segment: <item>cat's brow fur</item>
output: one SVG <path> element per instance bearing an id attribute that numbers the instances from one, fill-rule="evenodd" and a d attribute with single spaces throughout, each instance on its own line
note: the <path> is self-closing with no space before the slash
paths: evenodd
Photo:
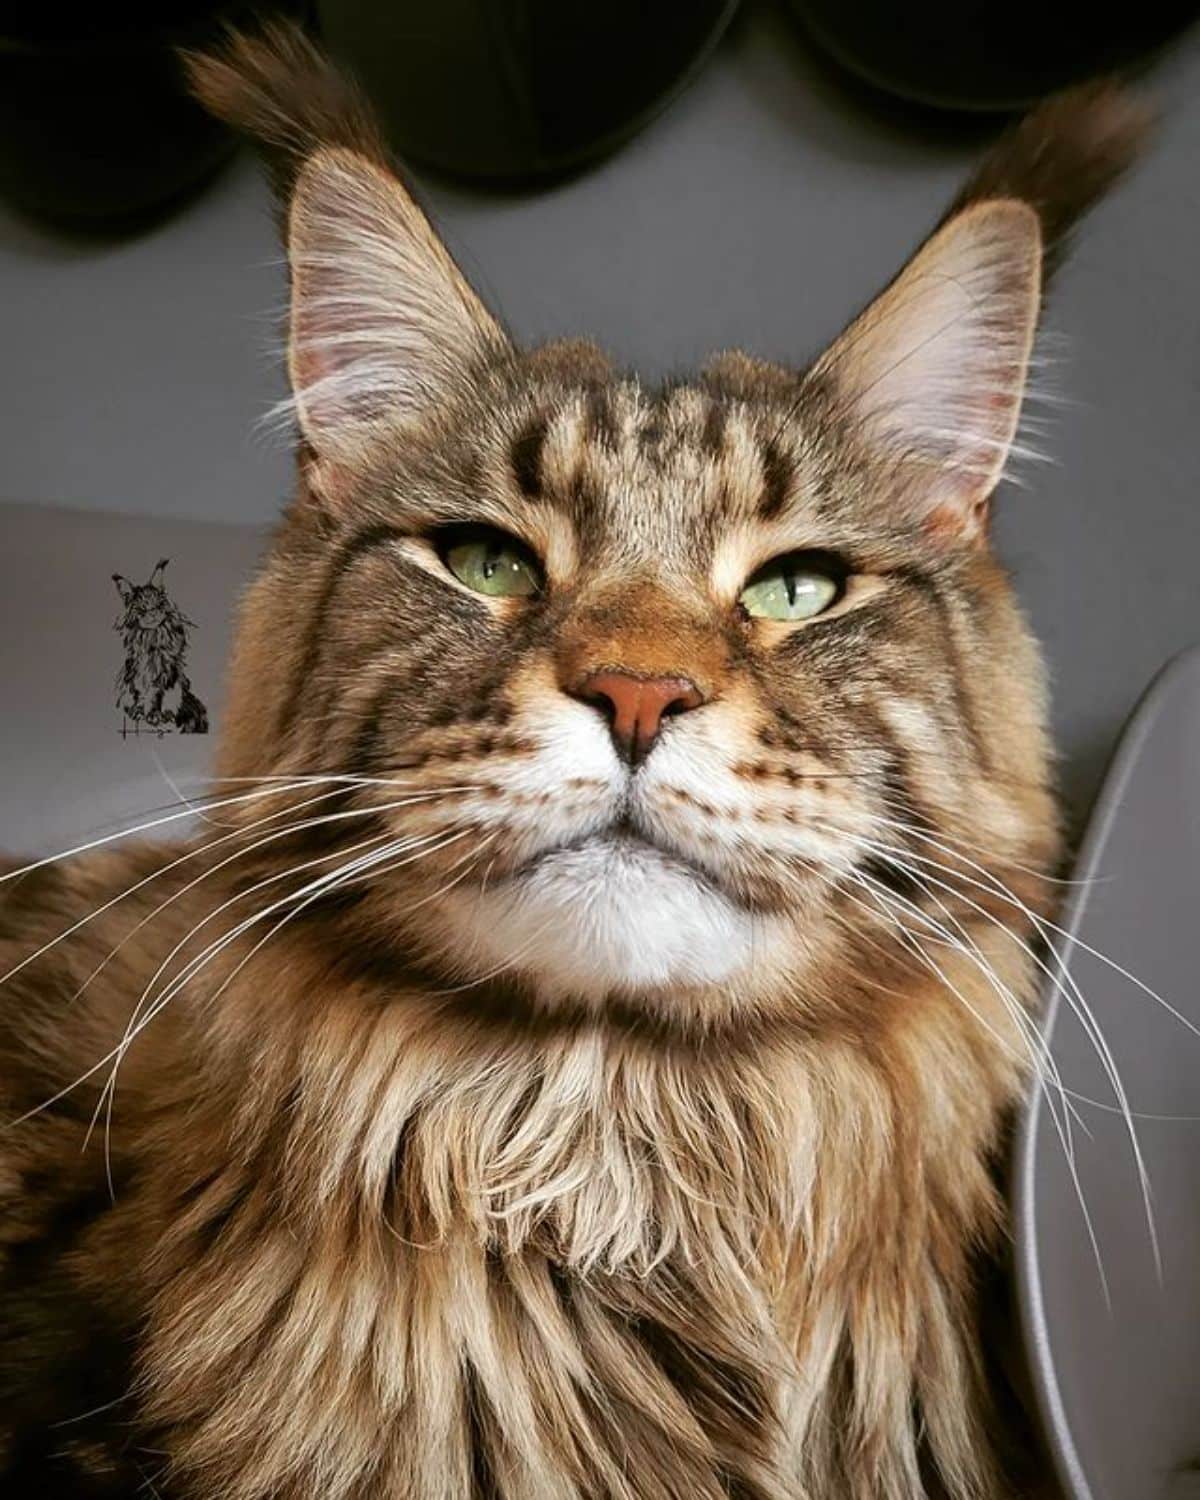
<path id="1" fill-rule="evenodd" d="M 224 720 L 223 776 L 351 776 L 221 808 L 192 847 L 127 846 L 36 870 L 0 889 L 0 972 L 127 889 L 130 893 L 9 979 L 0 992 L 0 1101 L 12 1125 L 0 1139 L 0 1486 L 6 1496 L 155 1494 L 180 1500 L 880 1500 L 1017 1494 L 978 1330 L 981 1272 L 1004 1242 L 994 1163 L 1026 1073 L 1027 1044 L 1006 995 L 1033 1006 L 1028 918 L 984 888 L 939 896 L 997 982 L 961 947 L 924 963 L 886 918 L 887 899 L 937 913 L 926 892 L 861 840 L 964 850 L 1039 913 L 1059 850 L 1038 654 L 987 543 L 950 504 L 920 512 L 918 474 L 939 476 L 937 444 L 879 445 L 846 410 L 838 359 L 797 374 L 732 353 L 694 379 L 647 390 L 583 342 L 520 352 L 466 299 L 464 346 L 424 412 L 342 411 L 356 437 L 327 458 L 320 411 L 302 401 L 298 491 L 243 607 Z M 688 675 L 708 701 L 668 729 L 638 780 L 636 815 L 670 844 L 685 872 L 646 889 L 693 894 L 664 915 L 663 944 L 704 912 L 756 960 L 713 978 L 707 928 L 659 971 L 654 952 L 626 954 L 630 978 L 606 982 L 587 953 L 606 953 L 589 900 L 564 905 L 557 931 L 520 930 L 524 868 L 550 829 L 579 844 L 617 776 L 596 712 L 569 695 L 590 671 Z M 339 172 L 392 170 L 366 107 L 298 36 L 279 30 L 191 65 L 202 98 L 269 144 L 287 225 L 293 194 L 331 150 Z M 1053 104 L 987 162 L 964 202 L 1030 201 L 1055 238 L 1128 160 L 1141 120 L 1120 95 L 1101 89 Z M 104 1066 L 145 989 L 251 913 L 384 836 L 427 841 L 404 863 L 301 904 L 265 945 L 260 925 L 215 954 L 128 1048 L 107 1110 Z M 468 519 L 514 531 L 544 559 L 550 586 L 530 608 L 488 604 L 445 579 L 425 539 L 433 526 Z M 798 630 L 748 623 L 735 598 L 753 568 L 795 546 L 834 550 L 853 562 L 856 592 L 826 622 Z M 325 792 L 331 799 L 275 824 L 252 823 Z M 397 199 L 414 246 L 433 233 Z M 996 218 L 997 233 L 1024 233 L 1019 205 Z M 860 870 L 885 894 L 874 907 L 851 878 Z M 457 276 L 440 248 L 431 275 Z"/>

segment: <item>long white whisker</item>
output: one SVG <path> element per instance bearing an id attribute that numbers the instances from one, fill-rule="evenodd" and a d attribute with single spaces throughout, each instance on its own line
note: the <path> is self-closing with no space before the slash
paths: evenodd
<path id="1" fill-rule="evenodd" d="M 200 814 L 295 790 L 303 791 L 318 783 L 337 783 L 345 785 L 416 786 L 420 791 L 476 790 L 476 784 L 466 783 L 459 787 L 421 787 L 415 783 L 394 778 L 369 777 L 348 773 L 298 773 L 291 776 L 233 777 L 213 778 L 214 783 L 255 784 L 256 790 L 207 801 L 201 809 L 196 800 L 183 799 L 188 804 L 183 808 L 98 837 L 33 861 L 17 869 L 0 874 L 0 885 L 24 877 L 40 869 L 174 822 L 194 818 Z"/>
<path id="2" fill-rule="evenodd" d="M 85 1147 L 106 1100 L 106 1164 L 109 1163 L 109 1129 L 111 1125 L 111 1112 L 118 1070 L 125 1054 L 136 1038 L 196 974 L 246 931 L 282 907 L 308 894 L 297 909 L 302 909 L 332 889 L 337 888 L 360 869 L 390 858 L 406 841 L 391 841 L 386 849 L 377 850 L 320 877 L 298 891 L 292 892 L 242 921 L 188 962 L 184 967 L 153 1000 L 145 1014 L 134 1026 L 132 1018 L 117 1048 L 103 1062 L 112 1059 L 113 1065 L 94 1112 Z M 159 968 L 140 998 L 134 1013 L 135 1018 L 151 993 L 154 985 L 170 960 L 204 923 L 200 923 L 181 941 Z M 325 861 L 331 856 L 324 856 L 282 873 L 286 876 Z M 408 847 L 427 844 L 438 839 L 438 834 L 407 840 Z M 359 848 L 385 840 L 390 836 L 383 834 L 361 842 Z M 259 889 L 284 877 L 278 874 L 251 889 Z M 466 834 L 460 833 L 451 836 L 436 847 L 441 848 Z M 250 892 L 245 892 L 221 905 L 220 911 Z M 235 975 L 248 959 L 247 954 L 234 970 Z M 216 993 L 220 994 L 233 975 L 229 975 Z M 422 853 L 437 852 L 425 848 Z M 109 1183 L 111 1192 L 112 1182 L 110 1169 Z"/>
<path id="3" fill-rule="evenodd" d="M 344 792 L 343 787 L 279 810 L 242 828 L 238 828 L 206 843 L 190 849 L 131 885 L 78 920 L 24 958 L 0 977 L 0 985 L 6 983 L 28 966 L 85 926 L 144 887 L 182 865 L 211 851 L 231 839 L 250 832 L 274 820 Z M 155 910 L 155 914 L 170 902 L 166 902 Z M 193 882 L 176 895 L 192 888 Z M 146 919 L 132 930 L 138 931 Z M 72 998 L 78 998 L 81 990 Z"/>
<path id="4" fill-rule="evenodd" d="M 968 881 L 981 889 L 989 889 L 1008 904 L 1017 906 L 1044 935 L 1050 931 L 1067 940 L 1068 945 L 1079 948 L 1118 974 L 1144 993 L 1187 1029 L 1200 1039 L 1200 1027 L 1179 1011 L 1137 976 L 1110 957 L 1059 925 L 1034 913 L 986 867 L 966 858 L 919 829 L 888 819 L 891 825 L 956 858 L 987 878 L 991 886 L 980 886 L 978 881 Z M 942 865 L 943 872 L 957 879 L 969 879 Z M 1055 946 L 1050 943 L 1057 962 L 1062 963 Z M 913 858 L 922 858 L 909 850 Z M 938 862 L 925 860 L 933 865 Z M 1083 885 L 1091 882 L 1076 882 Z"/>
<path id="5" fill-rule="evenodd" d="M 76 999 L 119 949 L 153 917 L 215 872 L 271 842 L 312 828 L 347 819 L 365 817 L 440 798 L 463 788 L 450 787 L 417 792 L 397 801 L 357 808 L 302 821 L 278 830 L 221 861 L 161 903 L 135 925 L 87 978 L 72 998 Z M 345 793 L 350 787 L 340 786 L 291 806 L 244 826 L 239 826 L 206 844 L 190 849 L 113 897 L 29 954 L 0 978 L 2 985 L 64 940 L 135 892 L 176 868 L 234 838 L 241 837 L 279 818 Z"/>
<path id="6" fill-rule="evenodd" d="M 243 891 L 236 893 L 198 923 L 175 946 L 159 966 L 139 1000 L 134 1012 L 135 1017 L 160 977 L 181 948 L 204 926 L 237 901 L 245 899 L 264 887 L 296 873 L 345 854 L 347 850 L 336 850 L 265 878 Z M 314 826 L 351 817 L 383 812 L 408 805 L 412 802 L 428 800 L 442 793 L 426 793 L 365 809 L 352 809 L 347 812 L 327 815 L 316 819 L 304 820 L 304 824 L 277 830 L 225 859 L 221 864 L 227 864 L 250 853 L 277 838 L 288 836 L 300 830 L 301 826 Z M 119 1055 L 125 1039 L 71 1083 L 49 1098 L 9 1123 L 14 1126 L 22 1123 L 60 1100 Z M 378 842 L 390 836 L 384 833 L 367 842 Z M 190 884 L 195 885 L 213 871 L 207 871 Z M 351 848 L 364 847 L 361 843 Z"/>
<path id="7" fill-rule="evenodd" d="M 1037 1085 L 1041 1088 L 1070 1168 L 1075 1173 L 1075 1152 L 1072 1131 L 1072 1117 L 1086 1134 L 1091 1135 L 1073 1102 L 1069 1100 L 1056 1062 L 1044 1037 L 1009 986 L 1003 982 L 967 930 L 916 873 L 904 870 L 937 906 L 947 921 L 953 924 L 961 938 L 946 945 L 962 953 L 976 966 L 1000 999 L 1027 1047 Z M 939 930 L 938 941 L 945 942 L 947 934 L 920 906 L 893 892 L 860 870 L 858 874 L 873 885 L 889 902 L 900 903 L 924 924 Z M 1063 1109 L 1062 1120 L 1057 1116 L 1050 1084 L 1057 1090 Z M 1086 1204 L 1080 1203 L 1086 1215 Z"/>
<path id="8" fill-rule="evenodd" d="M 184 793 L 162 760 L 156 748 L 152 747 L 153 758 L 160 774 L 170 789 L 175 795 L 177 802 L 192 809 L 195 815 L 203 821 L 208 822 L 216 826 L 222 826 L 219 820 L 210 818 L 206 809 L 200 806 L 191 798 Z"/>
<path id="9" fill-rule="evenodd" d="M 1075 1155 L 1065 1120 L 1060 1121 L 1055 1112 L 1044 1074 L 1035 1062 L 1035 1076 L 1046 1097 L 1051 1117 L 1060 1141 L 1092 1249 L 1106 1305 L 1111 1306 L 1109 1284 L 1097 1236 L 1078 1172 Z M 906 944 L 919 960 L 946 985 L 986 1029 L 998 1036 L 949 978 L 924 949 L 914 935 L 906 931 L 903 923 L 897 920 L 895 925 Z M 881 905 L 876 894 L 876 903 L 886 918 L 888 909 Z M 894 894 L 881 887 L 881 892 L 891 899 Z M 951 940 L 948 945 L 954 950 L 960 946 Z M 984 965 L 985 977 L 991 977 L 990 969 Z M 869 894 L 875 893 L 867 887 Z"/>
<path id="10" fill-rule="evenodd" d="M 963 942 L 915 903 L 890 890 L 860 869 L 848 873 L 851 880 L 874 896 L 877 903 L 881 900 L 922 923 L 928 932 L 949 949 L 967 958 L 980 971 L 999 997 L 1016 1025 L 1027 1048 L 1036 1073 L 1040 1076 L 1039 1057 L 1033 1045 L 1032 1028 L 1011 990 L 997 976 L 976 944 Z M 989 1033 L 1005 1050 L 1024 1060 L 1012 1047 L 979 1013 L 939 969 L 939 976 Z M 914 934 L 897 920 L 898 927 L 915 938 Z M 1057 1082 L 1056 1074 L 1053 1070 L 1049 1076 Z"/>
<path id="11" fill-rule="evenodd" d="M 1149 1236 L 1158 1273 L 1161 1279 L 1161 1255 L 1153 1208 L 1149 1177 L 1126 1091 L 1110 1047 L 1080 987 L 1053 943 L 1047 940 L 1047 947 L 1057 966 L 1057 974 L 993 913 L 972 900 L 957 887 L 927 875 L 923 883 L 937 885 L 990 921 L 1028 952 L 1078 1018 L 1101 1063 L 1125 1121 L 1140 1186 Z M 989 881 L 986 885 L 939 862 L 877 841 L 866 841 L 884 857 L 912 859 L 983 891 L 1020 911 L 1044 939 L 1047 928 L 1070 937 L 1056 924 L 1043 920 L 991 873 L 983 870 Z"/>
<path id="12" fill-rule="evenodd" d="M 196 973 L 247 930 L 299 898 L 303 906 L 376 863 L 389 859 L 402 848 L 418 848 L 412 859 L 434 851 L 466 835 L 464 831 L 437 842 L 442 836 L 436 834 L 391 842 L 386 848 L 374 850 L 282 897 L 244 919 L 190 960 L 154 1000 L 151 1007 L 130 1036 L 130 1042 Z M 313 860 L 284 873 L 294 874 L 321 861 Z M 283 877 L 276 875 L 252 888 L 256 890 Z M 362 842 L 358 847 L 380 842 L 387 834 Z M 162 972 L 163 965 L 151 981 L 151 987 Z M 215 915 L 233 902 L 225 902 Z"/>
<path id="13" fill-rule="evenodd" d="M 951 946 L 971 959 L 1000 998 L 1011 1018 L 1022 1034 L 1036 1069 L 1044 1070 L 1063 1097 L 1066 1111 L 1065 1123 L 1069 1139 L 1071 1106 L 1065 1106 L 1065 1096 L 1057 1065 L 1044 1038 L 1011 988 L 997 975 L 978 944 L 965 927 L 916 872 L 901 865 L 904 874 L 915 881 L 929 899 L 935 904 L 947 924 L 951 924 L 958 936 Z M 900 903 L 923 923 L 931 923 L 930 915 L 915 903 L 888 888 L 860 869 L 857 874 L 878 889 L 888 900 Z M 872 846 L 868 841 L 856 840 L 860 846 L 873 853 Z M 942 941 L 948 935 L 942 927 Z"/>
<path id="14" fill-rule="evenodd" d="M 357 850 L 389 841 L 388 855 L 402 847 L 410 847 L 435 840 L 439 835 L 411 836 L 407 840 L 397 839 L 385 832 L 360 841 L 344 849 L 335 850 L 302 862 L 283 871 L 278 871 L 230 897 L 196 924 L 175 945 L 162 961 L 145 988 L 130 1024 L 132 1024 L 142 1003 L 146 1001 L 158 980 L 169 967 L 173 959 L 201 929 L 230 907 L 269 886 L 303 871 L 342 857 Z M 265 911 L 246 920 L 251 925 L 276 908 L 305 892 L 290 893 Z M 239 851 L 236 857 L 241 857 L 277 837 L 297 831 L 290 828 L 260 840 L 249 850 Z M 321 877 L 303 890 L 322 888 L 325 881 L 339 872 L 335 871 L 325 877 Z M 189 961 L 181 973 L 187 974 L 195 964 L 207 954 L 207 949 Z M 321 819 L 309 820 L 313 823 L 322 823 L 348 814 L 335 814 Z M 353 810 L 360 815 L 365 815 L 368 809 Z M 179 976 L 170 983 L 175 983 Z"/>
<path id="15" fill-rule="evenodd" d="M 192 927 L 165 958 L 140 995 L 120 1040 L 116 1046 L 63 1093 L 83 1082 L 107 1062 L 113 1061 L 113 1071 L 99 1097 L 84 1144 L 86 1148 L 118 1066 L 133 1037 L 143 1028 L 139 1017 L 153 990 L 155 984 L 175 956 L 207 922 L 235 903 L 265 887 L 318 864 L 327 863 L 357 849 L 389 840 L 390 834 L 384 833 L 375 835 L 354 845 L 347 850 L 338 850 L 316 857 L 259 881 L 245 891 L 237 893 Z M 186 979 L 197 965 L 210 955 L 211 949 L 206 947 L 200 954 L 189 961 L 171 983 L 182 977 Z M 151 1007 L 156 1014 L 157 996 Z M 240 851 L 229 860 L 250 851 Z M 55 1102 L 52 1098 L 47 1104 Z"/>
<path id="16" fill-rule="evenodd" d="M 40 869 L 173 822 L 196 816 L 193 806 L 183 809 L 89 841 L 52 855 L 34 861 L 16 870 L 0 875 L 0 884 L 17 879 Z M 236 805 L 293 790 L 306 790 L 308 783 L 294 780 L 283 784 L 218 800 L 208 805 L 208 809 Z"/>

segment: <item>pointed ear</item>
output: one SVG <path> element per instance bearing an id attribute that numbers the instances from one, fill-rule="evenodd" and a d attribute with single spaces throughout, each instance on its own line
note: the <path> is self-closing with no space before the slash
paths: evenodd
<path id="1" fill-rule="evenodd" d="M 156 564 L 149 580 L 149 584 L 156 587 L 161 587 L 163 582 L 163 573 L 170 559 L 160 559 Z"/>
<path id="2" fill-rule="evenodd" d="M 255 140 L 266 160 L 280 209 L 291 272 L 292 289 L 288 362 L 296 413 L 307 444 L 320 460 L 351 460 L 381 423 L 410 420 L 436 404 L 488 346 L 507 343 L 400 180 L 373 113 L 355 83 L 321 55 L 299 25 L 274 20 L 253 34 L 230 33 L 214 52 L 183 57 L 191 86 L 205 107 Z"/>
<path id="3" fill-rule="evenodd" d="M 990 494 L 1001 476 L 1017 427 L 1041 297 L 1041 237 L 1038 214 L 1022 201 L 998 199 L 971 204 L 955 215 L 930 238 L 886 291 L 856 320 L 817 363 L 811 376 L 831 396 L 838 419 L 857 448 L 887 467 L 890 487 L 909 512 L 942 532 L 971 532 L 981 525 Z"/>
<path id="4" fill-rule="evenodd" d="M 128 603 L 134 591 L 134 586 L 122 575 L 114 573 L 112 578 L 124 603 Z"/>
<path id="5" fill-rule="evenodd" d="M 439 399 L 488 347 L 503 343 L 503 335 L 459 271 L 426 218 L 395 177 L 379 165 L 344 148 L 319 149 L 299 170 L 290 202 L 287 239 L 292 282 L 288 367 L 301 428 L 318 456 L 336 459 L 353 451 L 379 422 L 417 418 Z"/>

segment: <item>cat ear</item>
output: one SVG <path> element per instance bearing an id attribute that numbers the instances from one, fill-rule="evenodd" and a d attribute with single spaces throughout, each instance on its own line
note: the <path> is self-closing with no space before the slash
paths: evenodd
<path id="1" fill-rule="evenodd" d="M 935 232 L 896 279 L 841 336 L 813 368 L 813 377 L 828 393 L 853 445 L 887 466 L 887 477 L 899 501 L 936 529 L 954 532 L 977 528 L 1009 454 L 1017 426 L 1041 297 L 1041 232 L 1037 213 L 1024 202 L 1002 199 L 970 204 Z"/>
<path id="2" fill-rule="evenodd" d="M 123 602 L 128 603 L 134 591 L 134 585 L 122 575 L 114 573 L 112 579 L 116 586 Z"/>
<path id="3" fill-rule="evenodd" d="M 254 34 L 230 33 L 213 53 L 183 55 L 192 90 L 208 109 L 255 141 L 265 159 L 280 209 L 292 282 L 288 363 L 295 408 L 304 437 L 319 459 L 351 459 L 380 423 L 408 420 L 430 410 L 488 346 L 506 347 L 506 339 L 462 275 L 396 172 L 374 113 L 353 81 L 322 56 L 298 24 L 272 20 Z"/>
<path id="4" fill-rule="evenodd" d="M 170 559 L 160 559 L 156 564 L 154 569 L 148 582 L 150 586 L 161 587 L 163 582 L 163 573 Z"/>
<path id="5" fill-rule="evenodd" d="M 296 177 L 287 216 L 287 240 L 292 283 L 288 364 L 296 408 L 303 433 L 319 456 L 335 457 L 354 449 L 378 422 L 416 418 L 432 406 L 488 347 L 503 343 L 504 337 L 401 182 L 383 167 L 345 148 L 321 148 L 303 164 Z"/>

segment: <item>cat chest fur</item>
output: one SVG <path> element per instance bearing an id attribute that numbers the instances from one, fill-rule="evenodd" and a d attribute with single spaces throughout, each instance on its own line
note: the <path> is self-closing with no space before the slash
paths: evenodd
<path id="1" fill-rule="evenodd" d="M 156 1255 L 157 1290 L 144 1359 L 154 1397 L 149 1417 L 169 1429 L 175 1465 L 196 1491 L 249 1500 L 270 1497 L 592 1497 L 857 1495 L 859 1489 L 829 1490 L 821 1476 L 862 1462 L 864 1496 L 884 1473 L 897 1496 L 917 1490 L 918 1364 L 940 1381 L 973 1379 L 957 1326 L 966 1287 L 956 1250 L 965 1226 L 986 1235 L 994 1210 L 977 1140 L 931 1214 L 929 1171 L 916 1122 L 879 1108 L 878 1073 L 853 1047 L 747 1053 L 704 1068 L 595 1034 L 480 1050 L 465 1068 L 461 1046 L 433 1046 L 402 1010 L 381 1013 L 346 1071 L 342 1015 L 333 1006 L 295 1056 L 301 1079 L 290 1092 L 286 1128 L 249 1128 L 255 1100 L 241 1101 L 242 1162 L 172 1208 L 168 1178 L 160 1185 L 167 1228 Z M 908 1095 L 905 1109 L 938 1107 Z"/>

